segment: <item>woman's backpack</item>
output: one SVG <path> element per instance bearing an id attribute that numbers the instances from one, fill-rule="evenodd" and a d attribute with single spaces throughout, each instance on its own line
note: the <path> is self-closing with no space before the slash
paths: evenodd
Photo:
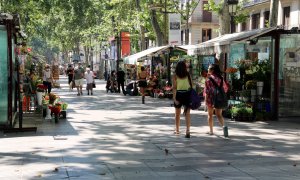
<path id="1" fill-rule="evenodd" d="M 214 85 L 215 89 L 214 90 L 213 97 L 212 101 L 214 108 L 218 109 L 222 109 L 227 107 L 227 103 L 228 103 L 227 97 L 223 87 L 223 80 L 222 78 L 221 83 L 219 87 L 216 82 L 210 77 L 209 78 Z"/>

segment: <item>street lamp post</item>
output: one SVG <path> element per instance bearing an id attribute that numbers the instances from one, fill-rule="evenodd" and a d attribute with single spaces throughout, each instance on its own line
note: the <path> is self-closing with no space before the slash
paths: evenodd
<path id="1" fill-rule="evenodd" d="M 231 23 L 230 21 L 231 28 L 230 26 L 230 31 L 231 33 L 235 32 L 234 17 L 234 16 L 236 13 L 237 8 L 238 0 L 227 0 L 227 4 L 229 9 L 230 19 Z"/>

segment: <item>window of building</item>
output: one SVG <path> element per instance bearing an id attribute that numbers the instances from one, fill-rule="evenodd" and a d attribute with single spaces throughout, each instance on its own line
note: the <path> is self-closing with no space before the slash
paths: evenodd
<path id="1" fill-rule="evenodd" d="M 252 17 L 252 29 L 259 29 L 260 15 L 258 12 L 257 14 L 253 14 Z"/>
<path id="2" fill-rule="evenodd" d="M 290 6 L 286 7 L 284 7 L 283 12 L 283 24 L 285 28 L 285 29 L 289 29 L 290 14 Z"/>
<path id="3" fill-rule="evenodd" d="M 265 11 L 264 14 L 264 27 L 268 27 L 266 26 L 270 23 L 269 22 L 270 11 Z"/>
<path id="4" fill-rule="evenodd" d="M 204 10 L 204 8 L 205 4 L 209 4 L 208 3 L 207 1 L 203 1 L 203 13 L 202 22 L 212 22 L 212 12 L 210 12 L 206 10 Z"/>
<path id="5" fill-rule="evenodd" d="M 211 39 L 211 29 L 202 29 L 202 42 L 203 42 L 207 41 Z"/>
<path id="6" fill-rule="evenodd" d="M 247 24 L 248 23 L 244 22 L 242 24 L 241 30 L 242 28 L 242 31 L 247 31 L 248 29 L 247 28 Z"/>

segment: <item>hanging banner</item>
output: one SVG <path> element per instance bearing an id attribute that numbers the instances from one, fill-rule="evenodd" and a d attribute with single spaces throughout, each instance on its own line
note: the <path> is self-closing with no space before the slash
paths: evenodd
<path id="1" fill-rule="evenodd" d="M 128 56 L 130 55 L 130 33 L 128 32 L 121 32 L 121 57 Z"/>
<path id="2" fill-rule="evenodd" d="M 179 14 L 169 14 L 169 45 L 181 45 L 181 15 Z"/>

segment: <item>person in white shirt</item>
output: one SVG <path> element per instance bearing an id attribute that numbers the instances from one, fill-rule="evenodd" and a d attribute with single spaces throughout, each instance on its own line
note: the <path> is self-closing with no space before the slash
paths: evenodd
<path id="1" fill-rule="evenodd" d="M 93 87 L 94 79 L 94 75 L 93 71 L 90 70 L 90 68 L 86 68 L 85 77 L 87 85 L 87 88 L 86 88 L 88 92 L 87 95 L 90 95 L 90 91 L 91 91 L 91 95 L 93 95 Z"/>
<path id="2" fill-rule="evenodd" d="M 51 65 L 47 64 L 46 63 L 45 68 L 43 71 L 43 83 L 46 87 L 47 85 L 47 93 L 51 93 L 52 86 L 53 76 L 52 78 L 52 73 L 50 67 L 50 66 Z"/>

